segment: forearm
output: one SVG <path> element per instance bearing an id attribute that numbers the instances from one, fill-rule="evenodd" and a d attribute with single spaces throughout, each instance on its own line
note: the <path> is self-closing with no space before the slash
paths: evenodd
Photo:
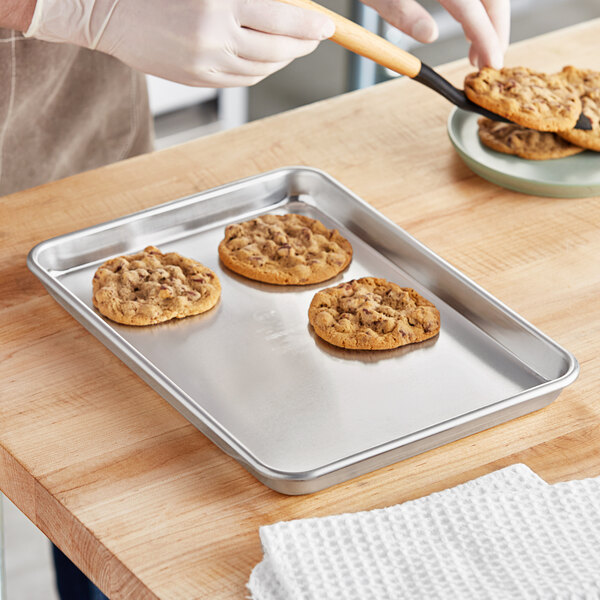
<path id="1" fill-rule="evenodd" d="M 32 18 L 37 0 L 0 0 L 0 28 L 12 29 L 23 32 L 27 30 Z"/>
<path id="2" fill-rule="evenodd" d="M 33 16 L 29 7 L 29 22 L 26 32 L 27 37 L 54 43 L 67 43 L 110 54 L 136 70 L 185 84 L 202 87 L 235 87 L 252 85 L 285 66 L 294 59 L 312 52 L 320 41 L 333 35 L 335 28 L 333 21 L 319 12 L 289 5 L 277 0 L 37 0 Z M 0 7 L 21 2 L 32 3 L 36 0 L 0 0 Z M 25 15 L 21 20 L 21 27 L 28 20 Z"/>

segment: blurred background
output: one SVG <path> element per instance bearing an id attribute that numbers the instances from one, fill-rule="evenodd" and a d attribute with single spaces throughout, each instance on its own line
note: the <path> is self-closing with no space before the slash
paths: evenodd
<path id="1" fill-rule="evenodd" d="M 331 42 L 325 42 L 311 55 L 295 61 L 286 68 L 249 89 L 211 90 L 189 88 L 154 78 L 149 78 L 149 91 L 156 125 L 157 145 L 160 149 L 201 136 L 343 93 L 375 84 L 395 76 L 367 59 L 355 56 Z M 432 45 L 422 45 L 384 23 L 373 10 L 366 7 L 356 0 L 322 0 L 321 4 L 357 22 L 417 56 L 432 67 L 467 56 L 468 47 L 460 27 L 440 5 L 436 0 L 421 0 L 421 4 L 435 17 L 440 29 L 440 38 Z M 511 0 L 512 18 L 511 43 L 600 16 L 600 0 Z"/>
<path id="2" fill-rule="evenodd" d="M 219 90 L 191 88 L 154 78 L 148 78 L 151 105 L 155 120 L 157 149 L 161 149 L 280 112 L 384 81 L 394 75 L 365 59 L 354 56 L 331 42 L 325 42 L 310 56 L 300 59 L 252 88 Z M 54 588 L 48 540 L 7 499 L 3 497 L 4 515 L 5 579 L 0 571 L 0 589 L 5 582 L 9 600 L 58 600 Z M 414 54 L 432 67 L 466 56 L 468 47 L 460 28 L 435 0 L 420 1 L 435 17 L 440 29 L 440 39 L 432 45 L 423 45 L 383 23 L 372 10 L 353 0 L 322 0 L 322 4 L 376 32 Z M 511 0 L 512 22 L 511 43 L 600 16 L 600 0 Z M 2 554 L 2 534 L 0 530 L 0 563 Z"/>

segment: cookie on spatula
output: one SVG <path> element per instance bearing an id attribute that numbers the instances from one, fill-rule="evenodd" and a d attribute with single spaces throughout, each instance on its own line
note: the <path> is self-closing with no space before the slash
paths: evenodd
<path id="1" fill-rule="evenodd" d="M 576 90 L 563 76 L 540 73 L 524 67 L 503 68 L 499 70 L 487 67 L 466 77 L 464 87 L 467 97 L 475 103 L 517 124 L 536 130 L 557 132 L 572 129 L 576 124 L 582 109 L 581 101 Z"/>
<path id="2" fill-rule="evenodd" d="M 440 329 L 440 314 L 436 307 L 411 288 L 405 288 L 381 278 L 365 277 L 319 291 L 314 297 L 310 305 L 308 313 L 310 322 L 318 336 L 333 345 L 344 348 L 362 350 L 377 350 L 390 349 L 426 340 L 438 334 Z"/>
<path id="3" fill-rule="evenodd" d="M 584 149 L 570 143 L 557 134 L 550 132 L 541 132 L 514 124 L 495 121 L 481 117 L 478 121 L 479 128 L 478 132 L 481 142 L 486 146 L 498 152 L 514 155 L 531 160 L 543 160 L 567 157 L 584 151 Z"/>
<path id="4" fill-rule="evenodd" d="M 581 69 L 571 66 L 566 66 L 558 75 L 574 87 L 579 94 L 582 104 L 582 112 L 589 120 L 591 124 L 591 130 L 584 130 L 572 129 L 557 132 L 560 136 L 566 140 L 583 148 L 600 152 L 600 72 L 587 69 Z"/>
<path id="5" fill-rule="evenodd" d="M 220 283 L 214 272 L 200 263 L 173 252 L 164 254 L 152 245 L 137 254 L 120 256 L 107 261 L 98 268 L 93 279 L 93 304 L 103 315 L 116 322 L 123 324 L 141 326 L 156 324 L 176 318 L 182 318 L 208 311 L 216 305 L 219 299 L 221 290 Z"/>

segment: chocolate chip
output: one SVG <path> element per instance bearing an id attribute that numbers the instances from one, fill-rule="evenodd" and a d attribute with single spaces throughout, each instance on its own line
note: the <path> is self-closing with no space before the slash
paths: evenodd
<path id="1" fill-rule="evenodd" d="M 312 236 L 311 229 L 305 227 L 301 229 L 299 236 L 302 239 L 309 242 Z"/>

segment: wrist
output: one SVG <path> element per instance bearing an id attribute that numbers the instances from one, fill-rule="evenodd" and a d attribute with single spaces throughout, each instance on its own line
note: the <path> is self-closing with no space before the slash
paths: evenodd
<path id="1" fill-rule="evenodd" d="M 36 0 L 0 0 L 0 27 L 17 31 L 24 32 L 28 29 L 32 19 L 36 4 Z"/>

